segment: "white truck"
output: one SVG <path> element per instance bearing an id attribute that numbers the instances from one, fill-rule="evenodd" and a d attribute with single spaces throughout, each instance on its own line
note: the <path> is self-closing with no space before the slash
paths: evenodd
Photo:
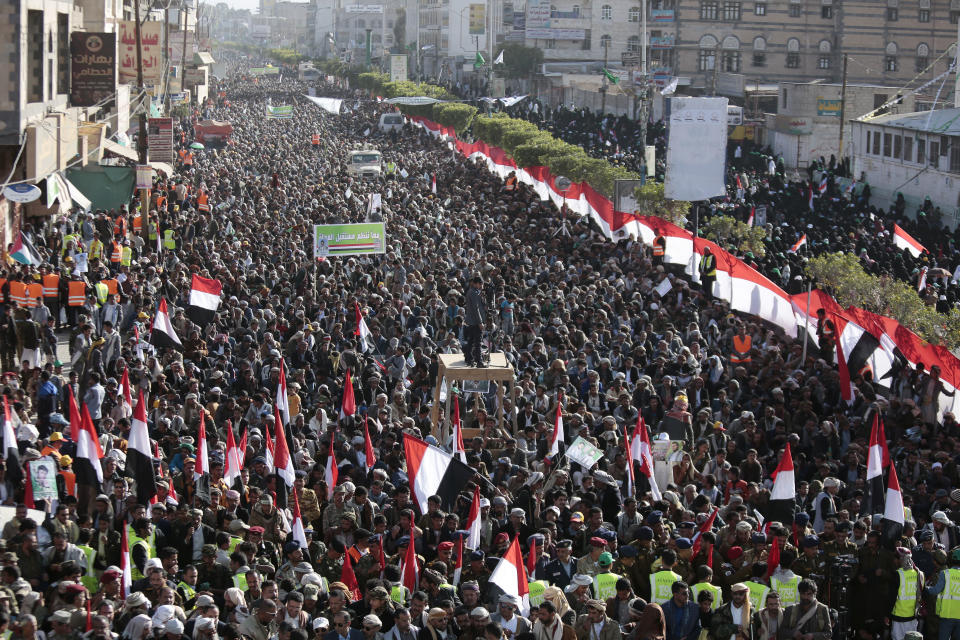
<path id="1" fill-rule="evenodd" d="M 381 154 L 378 150 L 369 148 L 350 151 L 348 157 L 348 175 L 355 176 L 361 178 L 380 178 L 382 174 L 382 158 Z"/>

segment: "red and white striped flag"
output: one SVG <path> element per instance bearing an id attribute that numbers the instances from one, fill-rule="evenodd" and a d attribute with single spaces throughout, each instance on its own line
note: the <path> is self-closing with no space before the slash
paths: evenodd
<path id="1" fill-rule="evenodd" d="M 919 257 L 923 252 L 927 252 L 927 249 L 898 225 L 894 223 L 894 231 L 892 237 L 894 245 L 903 250 L 909 251 L 914 258 Z"/>
<path id="2" fill-rule="evenodd" d="M 631 442 L 631 455 L 633 459 L 640 461 L 640 470 L 647 478 L 650 486 L 650 490 L 654 500 L 661 500 L 662 496 L 657 483 L 654 472 L 654 465 L 649 436 L 642 415 L 638 415 L 638 417 Z"/>
<path id="3" fill-rule="evenodd" d="M 807 243 L 807 237 L 805 233 L 791 246 L 787 253 L 797 253 L 799 249 Z"/>
<path id="4" fill-rule="evenodd" d="M 330 436 L 329 450 L 325 468 L 324 479 L 326 483 L 327 487 L 328 500 L 332 500 L 333 496 L 333 492 L 338 480 L 338 469 L 335 456 L 335 429 L 331 429 Z"/>
<path id="5" fill-rule="evenodd" d="M 462 426 L 460 416 L 458 396 L 454 394 L 451 420 L 453 427 L 453 451 L 454 455 L 460 458 L 462 462 L 467 463 L 464 443 L 462 435 Z"/>

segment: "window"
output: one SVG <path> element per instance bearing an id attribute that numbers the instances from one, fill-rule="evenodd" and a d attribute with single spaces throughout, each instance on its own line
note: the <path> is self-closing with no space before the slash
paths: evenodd
<path id="1" fill-rule="evenodd" d="M 898 69 L 897 56 L 885 56 L 885 61 L 884 63 L 885 71 L 890 72 L 896 72 Z"/>
<path id="2" fill-rule="evenodd" d="M 952 144 L 950 147 L 950 151 L 949 155 L 950 159 L 950 172 L 960 172 L 960 145 Z"/>
<path id="3" fill-rule="evenodd" d="M 753 42 L 753 49 L 752 66 L 757 67 L 766 67 L 766 43 L 764 37 L 756 37 Z"/>
<path id="4" fill-rule="evenodd" d="M 604 34 L 606 35 L 601 36 L 600 45 L 602 49 L 606 49 L 610 47 L 612 39 L 610 35 Z"/>
<path id="5" fill-rule="evenodd" d="M 818 69 L 825 70 L 831 68 L 831 58 L 829 55 L 825 55 L 821 54 L 818 58 Z"/>
<path id="6" fill-rule="evenodd" d="M 960 11 L 951 10 L 949 15 L 949 19 L 951 24 L 956 24 L 958 23 L 958 19 L 960 19 Z"/>
<path id="7" fill-rule="evenodd" d="M 832 46 L 829 40 L 821 40 L 818 46 L 819 55 L 818 58 L 818 69 L 830 69 L 832 57 L 831 56 Z"/>
<path id="8" fill-rule="evenodd" d="M 70 55 L 70 45 L 69 18 L 68 14 L 62 13 L 57 13 L 57 92 L 62 94 L 69 93 L 70 81 L 69 69 Z"/>
<path id="9" fill-rule="evenodd" d="M 874 94 L 873 107 L 875 110 L 880 108 L 886 103 L 888 98 L 887 94 Z"/>
<path id="10" fill-rule="evenodd" d="M 871 138 L 871 133 L 868 129 L 866 132 L 866 137 L 865 152 L 869 154 L 871 150 L 870 146 Z"/>
<path id="11" fill-rule="evenodd" d="M 781 97 L 782 99 L 782 106 L 781 108 L 785 109 L 787 108 L 788 100 L 788 90 L 785 88 L 783 88 Z"/>
<path id="12" fill-rule="evenodd" d="M 700 18 L 703 20 L 718 20 L 719 16 L 719 4 L 717 0 L 705 0 L 701 2 L 700 9 Z"/>
<path id="13" fill-rule="evenodd" d="M 739 51 L 723 51 L 722 58 L 722 70 L 726 72 L 739 72 L 741 69 L 741 55 Z"/>
<path id="14" fill-rule="evenodd" d="M 873 155 L 880 155 L 880 132 L 873 132 L 873 149 L 872 151 Z"/>
<path id="15" fill-rule="evenodd" d="M 907 162 L 912 161 L 912 156 L 913 138 L 910 136 L 905 136 L 903 139 L 903 160 Z"/>
<path id="16" fill-rule="evenodd" d="M 630 7 L 628 14 L 628 18 L 629 22 L 633 22 L 635 23 L 641 21 L 640 8 L 638 7 Z"/>
<path id="17" fill-rule="evenodd" d="M 929 65 L 929 46 L 922 42 L 917 48 L 915 66 L 915 70 L 918 72 L 922 72 Z"/>
<path id="18" fill-rule="evenodd" d="M 796 38 L 790 38 L 787 43 L 787 48 L 786 67 L 788 68 L 795 69 L 800 67 L 800 56 L 799 52 L 800 48 L 800 41 Z"/>
<path id="19" fill-rule="evenodd" d="M 930 23 L 930 9 L 920 9 L 918 12 L 918 21 L 922 23 Z"/>
<path id="20" fill-rule="evenodd" d="M 601 20 L 612 20 L 612 5 L 603 5 L 601 8 Z"/>
<path id="21" fill-rule="evenodd" d="M 939 167 L 940 147 L 939 142 L 931 140 L 929 144 L 929 165 L 935 168 Z"/>
<path id="22" fill-rule="evenodd" d="M 591 50 L 592 46 L 591 35 L 593 31 L 589 29 L 585 29 L 584 34 L 584 39 L 581 44 L 581 50 L 587 51 Z"/>
<path id="23" fill-rule="evenodd" d="M 802 8 L 800 4 L 791 2 L 789 6 L 789 16 L 795 18 L 801 17 L 802 12 Z"/>
<path id="24" fill-rule="evenodd" d="M 714 51 L 700 49 L 698 57 L 698 71 L 713 71 L 715 67 L 715 55 Z"/>
<path id="25" fill-rule="evenodd" d="M 833 6 L 821 6 L 821 17 L 824 19 L 833 19 Z"/>
<path id="26" fill-rule="evenodd" d="M 741 2 L 728 0 L 725 0 L 723 6 L 723 20 L 728 22 L 739 21 L 741 18 Z"/>
<path id="27" fill-rule="evenodd" d="M 898 9 L 893 7 L 888 7 L 886 13 L 886 17 L 887 21 L 898 21 Z"/>
<path id="28" fill-rule="evenodd" d="M 767 4 L 764 2 L 757 2 L 754 6 L 755 15 L 760 16 L 765 16 L 767 11 Z"/>
<path id="29" fill-rule="evenodd" d="M 43 58 L 44 54 L 43 45 L 44 34 L 43 25 L 43 11 L 29 10 L 27 28 L 27 61 L 26 65 L 27 77 L 27 101 L 32 102 L 43 102 L 43 97 L 44 76 Z"/>
<path id="30" fill-rule="evenodd" d="M 900 160 L 902 151 L 902 136 L 898 135 L 895 135 L 893 141 L 893 157 Z"/>
<path id="31" fill-rule="evenodd" d="M 891 157 L 892 149 L 892 137 L 893 137 L 891 133 L 883 133 L 883 157 Z"/>
<path id="32" fill-rule="evenodd" d="M 639 36 L 634 35 L 629 37 L 627 43 L 627 48 L 629 52 L 637 53 L 641 51 L 641 44 Z"/>
<path id="33" fill-rule="evenodd" d="M 918 138 L 917 141 L 917 155 L 916 162 L 920 164 L 925 164 L 926 160 L 925 153 L 925 146 L 926 142 L 924 139 Z"/>

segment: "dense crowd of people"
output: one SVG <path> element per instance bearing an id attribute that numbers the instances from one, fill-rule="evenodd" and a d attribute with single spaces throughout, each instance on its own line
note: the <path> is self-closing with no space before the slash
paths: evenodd
<path id="1" fill-rule="evenodd" d="M 177 123 L 178 147 L 191 145 L 193 121 L 205 115 L 234 125 L 230 144 L 196 152 L 126 208 L 24 222 L 24 232 L 43 256 L 43 265 L 3 264 L 0 333 L 6 424 L 17 441 L 18 467 L 0 469 L 0 500 L 6 508 L 0 542 L 0 630 L 19 640 L 242 638 L 253 640 L 643 640 L 949 637 L 960 629 L 960 553 L 957 422 L 921 410 L 931 374 L 908 371 L 912 384 L 889 396 L 860 378 L 856 404 L 843 402 L 831 361 L 766 325 L 706 298 L 639 242 L 611 243 L 585 220 L 571 220 L 524 185 L 509 185 L 409 123 L 400 133 L 376 133 L 382 106 L 358 93 L 323 84 L 316 94 L 344 98 L 350 112 L 332 116 L 302 98 L 308 87 L 288 78 L 251 77 L 238 60 L 204 109 Z M 451 451 L 449 420 L 431 420 L 440 354 L 462 353 L 470 361 L 483 331 L 516 371 L 511 394 L 456 389 L 472 476 L 451 504 L 434 495 L 422 506 L 411 488 L 402 441 L 411 436 Z M 881 416 L 909 518 L 894 549 L 881 544 L 880 517 L 864 506 L 867 449 L 874 415 Z M 371 193 L 382 198 L 389 248 L 379 256 L 313 260 L 312 224 L 365 221 Z M 123 376 L 145 404 L 158 500 L 144 505 L 132 471 L 131 409 L 122 398 Z M 103 483 L 77 482 L 70 398 L 87 409 L 102 448 Z M 630 438 L 641 419 L 655 442 L 665 436 L 676 450 L 656 460 L 659 490 L 626 458 Z M 796 508 L 788 519 L 769 521 L 772 476 L 789 442 L 796 479 Z M 223 289 L 215 322 L 197 326 L 184 313 L 194 274 L 219 280 Z M 296 542 L 292 502 L 266 444 L 288 431 L 306 543 Z M 394 170 L 376 181 L 348 176 L 347 151 L 364 143 L 377 147 Z M 516 540 L 529 557 L 527 599 L 501 586 L 501 558 Z M 151 324 L 163 299 L 183 349 L 150 345 Z M 480 491 L 480 543 L 459 557 L 475 488 Z M 230 486 L 224 480 L 226 443 L 245 442 L 242 476 Z M 588 469 L 562 453 L 579 436 L 603 453 Z M 275 417 L 281 364 L 287 381 L 288 430 Z M 411 544 L 419 568 L 419 584 L 405 586 L 401 568 Z M 294 119 L 266 119 L 267 103 L 295 105 Z M 34 476 L 21 480 L 31 469 L 53 469 L 51 492 Z M 369 326 L 371 348 L 359 344 L 356 308 Z M 347 381 L 356 399 L 357 415 L 341 414 Z M 564 429 L 559 455 L 549 455 L 559 413 Z M 197 456 L 205 451 L 209 467 L 197 478 Z M 328 487 L 328 460 L 338 467 L 337 483 Z M 667 276 L 673 285 L 663 296 L 653 289 Z M 132 572 L 133 587 L 124 592 L 123 565 Z M 811 216 L 836 225 L 823 206 Z"/>

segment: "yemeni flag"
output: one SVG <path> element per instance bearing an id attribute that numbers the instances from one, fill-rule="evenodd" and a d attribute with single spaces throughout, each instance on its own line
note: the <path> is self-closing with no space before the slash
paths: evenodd
<path id="1" fill-rule="evenodd" d="M 343 555 L 343 565 L 340 580 L 344 585 L 346 585 L 351 596 L 351 601 L 360 601 L 361 595 L 358 581 L 356 577 L 351 558 L 349 553 Z M 410 546 L 413 546 L 412 540 Z"/>
<path id="2" fill-rule="evenodd" d="M 121 527 L 121 552 L 120 556 L 121 568 L 121 575 L 120 596 L 123 600 L 132 593 L 132 582 L 131 561 L 128 542 L 128 526 L 125 525 Z"/>
<path id="3" fill-rule="evenodd" d="M 869 444 L 865 492 L 862 511 L 869 514 L 884 513 L 885 491 L 883 473 L 885 468 L 890 464 L 890 456 L 886 441 L 883 423 L 879 417 L 879 413 L 875 411 Z"/>
<path id="4" fill-rule="evenodd" d="M 812 185 L 808 185 L 808 206 L 811 211 L 815 210 L 814 200 L 813 189 Z"/>
<path id="5" fill-rule="evenodd" d="M 631 441 L 631 458 L 640 462 L 640 471 L 647 478 L 651 494 L 655 501 L 661 500 L 662 496 L 657 483 L 654 472 L 654 463 L 652 457 L 652 451 L 649 436 L 642 415 L 638 414 L 638 418 Z"/>
<path id="6" fill-rule="evenodd" d="M 125 470 L 126 475 L 134 479 L 136 485 L 137 503 L 145 506 L 149 504 L 151 499 L 157 495 L 156 488 L 156 481 L 146 419 L 146 408 L 142 388 L 138 393 L 138 401 L 131 424 L 130 434 L 128 439 L 127 456 Z"/>
<path id="7" fill-rule="evenodd" d="M 274 447 L 274 464 L 276 469 L 276 473 L 283 479 L 287 489 L 292 488 L 296 477 L 296 472 L 293 460 L 289 450 L 284 427 L 279 424 L 280 416 L 279 410 L 275 407 L 275 418 L 278 422 L 276 429 L 276 439 Z"/>
<path id="8" fill-rule="evenodd" d="M 194 475 L 196 486 L 196 492 L 198 496 L 205 496 L 209 502 L 210 484 L 210 476 L 209 445 L 206 432 L 205 421 L 205 412 L 201 411 L 197 440 L 197 449 Z"/>
<path id="9" fill-rule="evenodd" d="M 451 454 L 404 433 L 404 448 L 410 489 L 422 514 L 427 512 L 427 501 L 430 496 L 436 495 L 440 497 L 442 506 L 449 509 L 454 507 L 461 488 L 474 477 L 475 471 Z"/>
<path id="10" fill-rule="evenodd" d="M 529 615 L 530 610 L 528 581 L 525 571 L 523 558 L 518 539 L 515 536 L 508 549 L 499 561 L 489 578 L 489 583 L 497 585 L 505 594 L 514 597 L 519 615 L 525 617 Z"/>
<path id="11" fill-rule="evenodd" d="M 419 590 L 419 570 L 415 546 L 415 526 L 411 518 L 409 537 L 410 539 L 406 550 L 401 572 L 403 586 L 408 589 L 411 594 Z"/>
<path id="12" fill-rule="evenodd" d="M 528 551 L 526 562 L 526 568 L 528 579 L 535 579 L 535 574 L 537 559 L 536 554 L 537 550 L 536 537 L 532 541 Z"/>
<path id="13" fill-rule="evenodd" d="M 836 313 L 834 319 L 837 329 L 836 333 L 839 337 L 839 343 L 849 375 L 863 375 L 870 370 L 876 383 L 889 387 L 891 377 L 901 365 L 895 352 L 886 342 L 879 339 L 872 333 L 856 322 Z"/>
<path id="14" fill-rule="evenodd" d="M 205 278 L 195 274 L 192 277 L 191 289 L 185 313 L 190 320 L 201 326 L 205 326 L 215 321 L 217 310 L 221 301 L 222 285 L 218 280 Z"/>
<path id="15" fill-rule="evenodd" d="M 123 417 L 132 418 L 133 406 L 128 369 L 125 365 L 123 372 L 120 385 L 121 393 L 120 397 Z"/>
<path id="16" fill-rule="evenodd" d="M 562 415 L 562 402 L 558 401 L 555 417 L 555 425 L 551 437 L 547 454 L 547 458 L 552 458 L 560 453 L 560 444 L 565 440 L 564 427 Z"/>
<path id="17" fill-rule="evenodd" d="M 224 480 L 228 487 L 232 488 L 237 479 L 241 478 L 241 473 L 242 467 L 241 462 L 243 455 L 236 444 L 231 421 L 227 420 L 226 425 L 227 436 L 225 462 L 224 467 Z"/>
<path id="18" fill-rule="evenodd" d="M 459 585 L 463 565 L 464 543 L 464 539 L 462 535 L 457 536 L 456 547 L 456 561 L 453 576 L 453 586 L 455 587 Z"/>
<path id="19" fill-rule="evenodd" d="M 781 553 L 780 547 L 777 538 L 775 537 L 771 545 L 767 560 L 767 570 L 766 575 L 768 579 L 772 576 L 781 563 L 780 557 Z"/>
<path id="20" fill-rule="evenodd" d="M 895 246 L 902 250 L 909 251 L 914 258 L 920 257 L 921 253 L 927 252 L 926 248 L 898 225 L 894 223 L 894 228 L 892 238 Z"/>
<path id="21" fill-rule="evenodd" d="M 3 396 L 3 431 L 4 457 L 7 471 L 6 474 L 13 486 L 19 485 L 23 480 L 23 471 L 20 462 L 19 451 L 11 417 L 11 413 L 8 399 L 6 395 Z M 25 486 L 30 489 L 30 484 L 28 481 Z"/>
<path id="22" fill-rule="evenodd" d="M 8 255 L 14 260 L 25 265 L 38 265 L 42 263 L 42 259 L 39 253 L 22 231 L 18 235 L 17 239 L 13 242 Z"/>
<path id="23" fill-rule="evenodd" d="M 165 298 L 161 298 L 158 309 L 155 316 L 150 336 L 150 343 L 155 346 L 161 348 L 166 347 L 182 351 L 183 346 L 172 325 L 169 315 L 167 305 Z"/>
<path id="24" fill-rule="evenodd" d="M 365 353 L 368 351 L 375 351 L 375 344 L 372 334 L 367 325 L 358 303 L 355 300 L 355 334 L 359 339 L 361 352 Z"/>
<path id="25" fill-rule="evenodd" d="M 305 552 L 308 548 L 303 521 L 300 509 L 299 502 L 296 491 L 292 491 L 292 515 L 293 519 L 292 526 L 292 539 L 297 542 Z"/>
<path id="26" fill-rule="evenodd" d="M 280 357 L 278 385 L 276 394 L 275 407 L 279 412 L 277 426 L 278 424 L 278 432 L 284 426 L 290 424 L 290 414 L 288 392 L 285 370 L 284 359 Z"/>
<path id="27" fill-rule="evenodd" d="M 702 545 L 702 534 L 707 532 L 712 531 L 719 509 L 716 507 L 709 517 L 701 526 L 699 530 L 694 536 L 691 557 L 692 558 L 696 557 L 699 552 Z"/>
<path id="28" fill-rule="evenodd" d="M 479 549 L 481 544 L 481 538 L 480 493 L 479 486 L 475 486 L 466 525 L 466 530 L 468 533 L 466 544 L 467 547 L 474 550 Z"/>
<path id="29" fill-rule="evenodd" d="M 824 174 L 818 187 L 819 194 L 822 195 L 826 193 L 828 185 L 828 179 L 826 174 Z"/>
<path id="30" fill-rule="evenodd" d="M 76 442 L 76 455 L 74 468 L 77 485 L 93 487 L 98 493 L 104 480 L 100 459 L 104 457 L 95 428 L 87 406 L 83 404 L 81 408 L 81 423 L 79 433 L 79 438 Z M 75 404 L 76 402 L 71 391 L 71 404 Z M 74 409 L 71 405 L 71 413 Z"/>
<path id="31" fill-rule="evenodd" d="M 798 252 L 801 247 L 807 243 L 807 238 L 805 232 L 801 237 L 801 238 L 796 241 L 786 253 L 792 253 L 794 254 Z"/>
<path id="32" fill-rule="evenodd" d="M 787 443 L 777 468 L 771 475 L 774 481 L 770 496 L 765 518 L 768 522 L 777 521 L 786 524 L 792 524 L 794 520 L 794 515 L 796 504 L 796 491 L 794 466 L 790 444 Z"/>
<path id="33" fill-rule="evenodd" d="M 273 436 L 269 428 L 269 423 L 265 421 L 263 422 L 264 432 L 264 446 L 265 444 L 264 453 L 268 469 L 268 473 L 274 473 L 275 469 L 274 460 L 274 450 L 275 452 Z"/>
<path id="34" fill-rule="evenodd" d="M 168 478 L 168 494 L 167 501 L 171 502 L 175 505 L 179 505 L 179 497 L 174 487 L 172 477 Z"/>
<path id="35" fill-rule="evenodd" d="M 452 417 L 453 433 L 453 452 L 462 462 L 467 463 L 466 457 L 465 448 L 462 433 L 462 425 L 460 416 L 458 395 L 454 394 L 453 399 Z"/>
<path id="36" fill-rule="evenodd" d="M 747 225 L 752 228 L 754 224 L 755 214 L 755 207 L 751 207 L 751 211 L 747 221 Z"/>
<path id="37" fill-rule="evenodd" d="M 349 368 L 346 371 L 340 413 L 340 419 L 342 420 L 346 417 L 355 415 L 356 411 L 356 404 L 353 387 L 351 372 Z"/>
<path id="38" fill-rule="evenodd" d="M 853 386 L 844 350 L 840 332 L 835 332 L 835 336 L 839 381 L 839 385 L 842 399 L 848 405 L 852 405 L 854 401 L 853 392 Z"/>
<path id="39" fill-rule="evenodd" d="M 386 560 L 384 551 L 384 547 L 383 536 L 380 536 L 378 542 L 377 549 L 376 553 L 377 553 L 378 564 L 380 569 L 381 577 L 382 579 L 386 564 Z"/>
<path id="40" fill-rule="evenodd" d="M 332 500 L 334 488 L 336 487 L 338 479 L 338 468 L 335 456 L 335 429 L 331 429 L 329 449 L 325 469 L 324 477 L 327 487 L 328 500 Z"/>
<path id="41" fill-rule="evenodd" d="M 917 289 L 919 293 L 925 290 L 927 286 L 928 267 L 924 266 L 921 270 L 918 278 L 918 282 Z"/>
<path id="42" fill-rule="evenodd" d="M 238 445 L 239 467 L 241 471 L 244 467 L 245 459 L 247 448 L 247 441 L 248 431 L 245 426 L 243 434 Z"/>
<path id="43" fill-rule="evenodd" d="M 432 174 L 431 185 L 431 193 L 436 194 L 437 194 L 437 186 L 436 173 Z"/>
<path id="44" fill-rule="evenodd" d="M 376 456 L 369 432 L 368 423 L 368 414 L 364 414 L 364 453 L 366 466 L 368 471 L 373 468 L 376 462 Z"/>
<path id="45" fill-rule="evenodd" d="M 625 478 L 623 496 L 624 499 L 635 495 L 635 481 L 632 450 L 633 446 L 629 434 L 627 434 L 625 453 L 627 461 L 627 470 L 628 472 Z"/>
<path id="46" fill-rule="evenodd" d="M 905 522 L 905 515 L 901 491 L 897 475 L 894 466 L 890 464 L 889 481 L 887 489 L 884 513 L 881 522 L 881 534 L 887 547 L 891 549 L 898 546 Z"/>

